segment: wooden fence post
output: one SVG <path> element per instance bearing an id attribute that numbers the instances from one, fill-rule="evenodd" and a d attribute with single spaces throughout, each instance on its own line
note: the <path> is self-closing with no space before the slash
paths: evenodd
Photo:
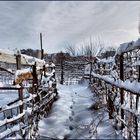
<path id="1" fill-rule="evenodd" d="M 41 52 L 41 59 L 43 59 L 44 49 L 43 51 L 42 42 L 42 33 L 40 33 L 40 40 Z"/>
<path id="2" fill-rule="evenodd" d="M 55 80 L 55 66 L 53 66 L 51 70 L 51 73 L 54 69 L 54 72 L 52 76 Z"/>
<path id="3" fill-rule="evenodd" d="M 36 91 L 37 93 L 38 82 L 36 70 L 36 62 L 33 66 L 33 73 L 32 71 L 33 78 L 33 82 L 32 86 L 33 90 L 33 95 Z"/>
<path id="4" fill-rule="evenodd" d="M 20 70 L 21 68 L 21 56 L 22 55 L 18 54 L 16 56 L 16 64 L 17 70 Z M 18 92 L 19 100 L 23 101 L 23 89 L 19 89 Z M 24 112 L 23 111 L 23 105 L 24 104 L 20 105 L 20 113 Z M 22 83 L 19 85 L 22 86 Z"/>
<path id="5" fill-rule="evenodd" d="M 137 116 L 135 116 L 135 129 L 136 137 L 135 135 L 136 139 L 137 140 L 138 138 L 138 125 Z M 140 96 L 136 95 L 136 110 L 138 110 L 139 97 Z M 138 66 L 138 75 L 139 73 L 138 78 L 138 82 L 140 82 L 140 66 Z"/>
<path id="6" fill-rule="evenodd" d="M 61 79 L 60 84 L 64 84 L 64 58 L 65 58 L 63 53 L 61 53 L 61 63 L 60 61 L 61 65 Z"/>
<path id="7" fill-rule="evenodd" d="M 123 54 L 121 54 L 119 58 L 120 58 L 120 80 L 124 81 L 124 71 L 123 58 Z M 124 102 L 124 94 L 123 96 L 124 92 L 122 88 L 120 88 L 120 95 L 121 99 L 120 97 L 121 102 L 121 106 Z M 121 109 L 121 119 L 124 119 L 124 111 L 125 110 Z M 124 126 L 123 125 L 122 123 L 122 130 Z"/>
<path id="8" fill-rule="evenodd" d="M 46 76 L 46 66 L 44 64 L 43 67 L 44 76 Z"/>
<path id="9" fill-rule="evenodd" d="M 61 59 L 61 82 L 59 83 L 63 84 L 64 82 L 64 65 Z"/>
<path id="10" fill-rule="evenodd" d="M 113 116 L 112 116 L 114 109 L 113 102 L 110 96 L 111 96 L 112 93 L 111 92 L 109 88 L 108 90 L 108 105 L 109 115 L 109 119 L 113 119 Z"/>
<path id="11" fill-rule="evenodd" d="M 90 62 L 90 75 L 89 80 L 89 84 L 91 84 L 92 72 L 92 62 Z"/>

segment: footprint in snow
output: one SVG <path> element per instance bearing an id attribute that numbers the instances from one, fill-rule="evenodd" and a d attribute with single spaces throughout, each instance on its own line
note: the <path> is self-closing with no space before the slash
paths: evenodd
<path id="1" fill-rule="evenodd" d="M 75 128 L 73 126 L 69 126 L 69 129 L 72 130 Z"/>
<path id="2" fill-rule="evenodd" d="M 75 102 L 76 101 L 72 100 L 73 104 L 75 104 Z"/>
<path id="3" fill-rule="evenodd" d="M 71 105 L 70 108 L 71 109 L 74 107 Z"/>
<path id="4" fill-rule="evenodd" d="M 69 120 L 72 121 L 73 121 L 73 119 L 70 115 L 69 117 Z"/>
<path id="5" fill-rule="evenodd" d="M 72 116 L 76 115 L 75 114 L 73 110 L 72 112 Z"/>

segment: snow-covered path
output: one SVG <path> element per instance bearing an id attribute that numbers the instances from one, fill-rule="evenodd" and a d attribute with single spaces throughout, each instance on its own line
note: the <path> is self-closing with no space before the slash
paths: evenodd
<path id="1" fill-rule="evenodd" d="M 94 103 L 96 99 L 91 92 L 86 84 L 82 85 L 72 85 L 68 86 L 64 85 L 58 85 L 59 99 L 53 104 L 52 109 L 50 113 L 47 117 L 47 118 L 42 119 L 39 123 L 39 133 L 41 138 L 55 138 L 59 139 L 68 138 L 75 139 L 96 138 L 100 139 L 102 138 L 106 139 L 115 138 L 121 138 L 116 135 L 116 134 L 109 120 L 108 121 L 108 116 L 106 112 L 101 109 L 102 110 L 90 110 L 89 107 Z M 98 126 L 96 130 L 95 128 L 96 128 L 97 124 Z M 100 121 L 99 126 L 98 124 Z"/>

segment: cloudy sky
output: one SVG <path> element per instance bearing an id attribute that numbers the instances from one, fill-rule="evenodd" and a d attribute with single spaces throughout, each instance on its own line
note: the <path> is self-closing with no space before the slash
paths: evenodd
<path id="1" fill-rule="evenodd" d="M 51 53 L 61 51 L 59 50 L 64 50 L 67 43 L 75 45 L 78 45 L 84 42 L 90 38 L 94 39 L 99 37 L 100 39 L 108 44 L 115 45 L 128 41 L 135 40 L 139 37 L 138 26 L 139 21 L 140 17 L 140 1 L 126 1 L 124 2 L 120 1 L 116 2 L 100 1 L 68 1 L 64 2 L 58 1 L 14 1 L 9 1 L 5 2 L 0 0 L 0 48 L 6 48 L 12 49 L 17 48 L 28 49 L 26 48 L 38 49 L 40 48 L 39 35 L 40 31 L 43 35 L 43 47 L 45 50 L 45 52 Z"/>

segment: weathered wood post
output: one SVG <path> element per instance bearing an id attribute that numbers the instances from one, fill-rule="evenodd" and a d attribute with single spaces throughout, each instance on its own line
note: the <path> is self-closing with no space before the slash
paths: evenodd
<path id="1" fill-rule="evenodd" d="M 112 115 L 114 111 L 113 100 L 112 101 L 111 96 L 113 90 L 114 91 L 113 87 L 112 86 L 112 92 L 110 89 L 108 89 L 108 105 L 109 115 L 109 119 L 113 119 L 113 116 Z"/>
<path id="2" fill-rule="evenodd" d="M 136 98 L 136 110 L 138 110 L 138 105 L 139 99 L 139 95 L 137 95 Z M 139 73 L 138 78 L 138 82 L 140 82 L 140 66 L 138 66 L 138 75 Z"/>
<path id="3" fill-rule="evenodd" d="M 60 84 L 63 84 L 64 82 L 64 67 L 63 60 L 61 60 L 61 80 Z"/>
<path id="4" fill-rule="evenodd" d="M 64 57 L 65 59 L 63 52 L 61 52 L 61 57 L 60 55 L 61 59 L 60 57 L 61 61 L 60 59 L 61 71 L 61 79 L 60 84 L 64 84 Z"/>
<path id="5" fill-rule="evenodd" d="M 17 70 L 20 70 L 21 68 L 21 54 L 18 52 L 16 55 L 16 64 Z M 23 89 L 21 87 L 18 91 L 19 100 L 23 101 Z M 20 113 L 24 112 L 23 111 L 23 105 L 24 104 L 20 105 Z M 18 84 L 22 87 L 22 83 Z"/>
<path id="6" fill-rule="evenodd" d="M 36 62 L 33 66 L 33 73 L 32 71 L 33 78 L 33 82 L 32 86 L 33 90 L 33 94 L 37 92 L 38 82 L 36 70 Z"/>
<path id="7" fill-rule="evenodd" d="M 40 40 L 41 52 L 41 59 L 43 59 L 43 55 L 44 51 L 42 45 L 42 33 L 40 33 Z"/>
<path id="8" fill-rule="evenodd" d="M 136 139 L 137 140 L 138 138 L 138 122 L 136 114 L 135 117 L 135 129 L 136 137 L 135 135 Z M 136 95 L 136 110 L 138 110 L 139 97 L 140 96 Z M 139 73 L 138 78 L 138 82 L 140 82 L 140 66 L 138 66 L 138 75 Z"/>
<path id="9" fill-rule="evenodd" d="M 43 68 L 44 76 L 46 76 L 46 69 L 47 69 L 45 65 L 43 65 Z"/>
<path id="10" fill-rule="evenodd" d="M 120 58 L 120 80 L 124 81 L 124 67 L 123 62 L 124 58 L 123 60 L 123 54 L 121 54 L 119 58 Z M 121 106 L 124 102 L 124 94 L 123 96 L 124 92 L 122 88 L 120 88 L 120 96 Z M 121 119 L 124 119 L 124 111 L 125 110 L 121 109 Z M 122 130 L 124 126 L 123 125 L 122 123 Z"/>
<path id="11" fill-rule="evenodd" d="M 109 119 L 113 119 L 112 114 L 112 104 L 111 100 L 112 102 L 110 95 L 110 90 L 108 88 L 108 105 L 109 115 Z"/>

